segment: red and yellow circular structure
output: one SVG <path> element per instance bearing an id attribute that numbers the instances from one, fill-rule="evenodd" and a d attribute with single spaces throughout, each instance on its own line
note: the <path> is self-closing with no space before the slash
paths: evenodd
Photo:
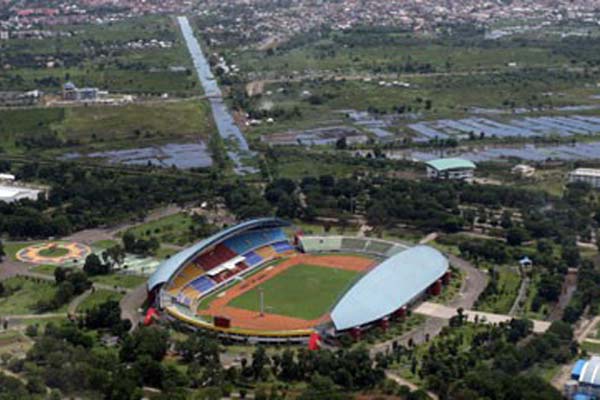
<path id="1" fill-rule="evenodd" d="M 86 258 L 92 252 L 90 246 L 75 242 L 53 241 L 29 246 L 16 253 L 16 258 L 20 261 L 32 264 L 37 264 L 41 265 L 46 264 L 60 265 L 80 261 Z"/>

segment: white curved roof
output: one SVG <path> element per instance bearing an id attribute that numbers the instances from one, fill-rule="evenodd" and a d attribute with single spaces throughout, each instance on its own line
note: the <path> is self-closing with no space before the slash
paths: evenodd
<path id="1" fill-rule="evenodd" d="M 334 308 L 331 314 L 331 318 L 337 330 L 343 330 L 367 324 L 391 314 L 417 297 L 431 285 L 445 274 L 449 266 L 448 261 L 442 253 L 432 247 L 420 245 L 401 252 L 387 259 L 377 266 L 358 281 L 341 299 Z"/>
<path id="2" fill-rule="evenodd" d="M 585 364 L 581 370 L 579 382 L 584 384 L 591 385 L 600 386 L 600 357 L 594 356 Z"/>

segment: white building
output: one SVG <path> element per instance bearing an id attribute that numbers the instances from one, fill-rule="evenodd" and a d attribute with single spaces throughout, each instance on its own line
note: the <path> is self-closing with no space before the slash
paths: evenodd
<path id="1" fill-rule="evenodd" d="M 10 174 L 6 173 L 0 173 L 0 181 L 13 182 L 16 180 L 16 179 L 15 175 Z"/>
<path id="2" fill-rule="evenodd" d="M 445 159 L 439 159 L 426 162 L 427 173 L 427 177 L 431 179 L 469 180 L 473 179 L 476 166 L 472 161 L 458 158 L 447 158 Z"/>
<path id="3" fill-rule="evenodd" d="M 9 38 L 9 32 L 7 31 L 0 31 L 0 40 L 8 40 Z"/>
<path id="4" fill-rule="evenodd" d="M 519 164 L 515 166 L 511 169 L 512 174 L 517 175 L 521 177 L 530 177 L 534 175 L 536 170 L 534 167 L 524 164 Z"/>
<path id="5" fill-rule="evenodd" d="M 8 186 L 0 185 L 0 202 L 12 203 L 24 199 L 37 200 L 40 193 L 42 193 L 42 190 L 35 189 L 23 187 Z"/>
<path id="6" fill-rule="evenodd" d="M 579 168 L 569 173 L 568 180 L 569 183 L 578 182 L 584 182 L 589 184 L 595 188 L 600 188 L 600 169 L 584 168 Z"/>

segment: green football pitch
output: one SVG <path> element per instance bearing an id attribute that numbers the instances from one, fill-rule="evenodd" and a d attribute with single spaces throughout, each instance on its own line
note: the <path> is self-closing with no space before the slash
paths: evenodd
<path id="1" fill-rule="evenodd" d="M 328 312 L 342 293 L 358 278 L 360 272 L 303 264 L 293 266 L 260 285 L 231 300 L 227 306 L 253 311 L 260 311 L 260 289 L 264 294 L 265 313 L 275 314 L 309 320 L 317 319 Z"/>

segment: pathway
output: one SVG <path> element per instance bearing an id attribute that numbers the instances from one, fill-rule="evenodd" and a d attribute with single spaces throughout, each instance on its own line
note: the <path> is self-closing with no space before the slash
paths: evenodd
<path id="1" fill-rule="evenodd" d="M 89 289 L 84 292 L 73 299 L 69 304 L 67 312 L 70 315 L 74 315 L 77 313 L 77 309 L 82 302 L 92 293 L 92 289 Z"/>
<path id="2" fill-rule="evenodd" d="M 144 315 L 138 311 L 142 306 L 147 297 L 147 291 L 146 284 L 144 283 L 129 291 L 120 301 L 121 313 L 121 318 L 130 320 L 132 324 L 132 330 L 142 323 Z"/>
<path id="3" fill-rule="evenodd" d="M 423 302 L 412 312 L 437 318 L 448 319 L 456 315 L 458 311 L 457 308 L 447 306 L 435 303 L 427 302 Z M 507 322 L 515 318 L 509 315 L 505 315 L 469 310 L 464 310 L 463 314 L 467 317 L 467 320 L 472 321 L 476 319 L 481 322 L 496 324 Z M 533 332 L 538 333 L 543 333 L 548 329 L 551 323 L 547 321 L 532 320 L 533 324 Z"/>
<path id="4" fill-rule="evenodd" d="M 527 296 L 527 292 L 530 282 L 530 278 L 526 276 L 521 280 L 521 284 L 518 293 L 508 314 L 511 316 L 515 316 L 520 309 L 520 305 L 525 300 Z M 522 272 L 519 274 L 523 277 L 524 274 Z"/>
<path id="5" fill-rule="evenodd" d="M 389 370 L 384 371 L 387 378 L 401 385 L 407 386 L 411 391 L 422 389 L 410 381 L 403 378 L 394 372 Z M 434 400 L 438 400 L 439 397 L 434 393 L 426 390 L 427 395 Z"/>

